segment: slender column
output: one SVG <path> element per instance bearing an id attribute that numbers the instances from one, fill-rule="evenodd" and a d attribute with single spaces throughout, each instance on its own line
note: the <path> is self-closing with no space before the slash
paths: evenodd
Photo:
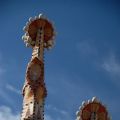
<path id="1" fill-rule="evenodd" d="M 32 57 L 32 59 L 36 57 L 43 62 L 44 56 L 44 30 L 41 26 L 40 30 L 39 28 L 37 33 L 35 45 L 33 48 Z"/>
<path id="2" fill-rule="evenodd" d="M 29 85 L 26 81 L 24 88 L 24 96 L 23 109 L 23 113 L 21 117 L 21 120 L 44 120 L 44 97 L 40 96 L 40 93 L 38 92 L 44 92 L 44 88 L 40 87 L 39 87 L 39 83 L 40 85 L 41 87 L 41 84 L 44 84 L 40 82 L 38 83 L 38 82 L 30 84 Z M 41 63 L 43 66 L 44 67 L 43 59 L 44 55 L 44 29 L 41 27 L 42 28 L 38 29 L 37 35 L 36 37 L 35 46 L 33 47 L 32 58 L 29 64 L 28 63 L 28 67 L 29 69 L 29 66 L 34 59 L 37 58 L 40 63 L 41 61 Z M 36 80 L 37 79 L 36 76 L 38 73 L 36 71 L 37 67 L 31 71 L 32 73 L 32 79 Z M 43 77 L 42 81 L 44 81 L 44 75 L 43 73 Z M 39 67 L 38 64 L 37 66 Z M 26 70 L 28 71 L 28 69 Z"/>
<path id="3" fill-rule="evenodd" d="M 48 49 L 52 47 L 53 45 L 53 40 L 54 30 L 52 24 L 44 17 L 40 14 L 39 16 L 32 19 L 31 17 L 24 28 L 25 32 L 25 35 L 22 37 L 27 47 L 32 47 L 33 51 L 32 52 L 32 57 L 29 63 L 28 64 L 26 72 L 25 83 L 23 87 L 23 92 L 22 90 L 23 96 L 23 108 L 21 116 L 21 120 L 44 120 L 44 102 L 46 95 L 47 97 L 47 92 L 44 81 L 44 50 L 45 48 Z"/>

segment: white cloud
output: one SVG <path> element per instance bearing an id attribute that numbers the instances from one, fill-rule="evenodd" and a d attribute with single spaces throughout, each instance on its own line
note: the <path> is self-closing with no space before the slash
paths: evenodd
<path id="1" fill-rule="evenodd" d="M 55 120 L 53 119 L 58 120 L 63 120 L 63 118 L 67 120 L 71 120 L 71 117 L 68 112 L 64 111 L 66 110 L 59 109 L 56 107 L 51 105 L 47 105 L 46 108 L 49 112 L 49 110 L 52 111 L 58 115 L 53 116 L 55 117 L 53 118 L 52 116 L 48 115 L 44 116 L 48 118 L 44 120 Z"/>
<path id="2" fill-rule="evenodd" d="M 4 74 L 6 71 L 4 68 L 0 67 L 0 76 Z"/>
<path id="3" fill-rule="evenodd" d="M 102 64 L 102 68 L 112 75 L 120 76 L 120 64 L 117 60 L 115 56 L 116 55 L 111 54 L 113 55 L 110 55 L 107 59 L 106 58 Z"/>
<path id="4" fill-rule="evenodd" d="M 53 118 L 49 115 L 45 115 L 45 120 L 53 120 Z"/>
<path id="5" fill-rule="evenodd" d="M 3 99 L 5 99 L 3 100 L 12 105 L 14 105 L 14 100 L 13 102 L 11 95 L 10 97 L 9 92 L 6 92 L 6 89 L 19 95 L 20 95 L 20 91 L 15 88 L 12 86 L 8 84 L 6 85 L 2 84 L 2 87 L 0 87 L 0 97 Z"/>
<path id="6" fill-rule="evenodd" d="M 0 75 L 2 75 L 5 71 L 5 70 L 2 66 L 2 54 L 0 52 Z"/>
<path id="7" fill-rule="evenodd" d="M 10 108 L 7 106 L 0 106 L 0 120 L 20 120 L 20 115 L 18 114 L 13 114 L 11 108 Z M 45 120 L 54 120 L 51 116 L 47 114 L 46 116 L 45 114 Z"/>
<path id="8" fill-rule="evenodd" d="M 15 93 L 20 94 L 22 92 L 9 84 L 7 84 L 6 87 L 7 89 Z"/>
<path id="9" fill-rule="evenodd" d="M 10 108 L 7 106 L 0 106 L 0 120 L 20 120 L 20 114 L 13 114 L 11 108 Z M 51 115 L 46 114 L 45 116 L 45 120 L 54 120 L 54 119 Z M 57 119 L 56 117 L 55 120 L 63 120 L 59 117 Z M 67 120 L 68 120 L 68 119 L 67 118 Z"/>
<path id="10" fill-rule="evenodd" d="M 0 76 L 2 74 L 4 70 L 1 68 L 0 69 Z"/>
<path id="11" fill-rule="evenodd" d="M 19 114 L 15 115 L 13 114 L 11 109 L 9 107 L 5 106 L 0 106 L 0 120 L 19 120 L 20 119 L 19 116 L 20 118 Z"/>
<path id="12" fill-rule="evenodd" d="M 10 97 L 4 90 L 0 88 L 0 98 L 1 98 L 8 103 L 12 105 L 14 105 L 14 103 L 12 99 Z"/>
<path id="13" fill-rule="evenodd" d="M 83 55 L 89 55 L 94 54 L 92 55 L 96 54 L 97 50 L 94 45 L 94 41 L 88 40 L 90 41 L 86 40 L 83 40 L 85 41 L 79 41 L 81 42 L 77 43 L 77 48 L 79 52 Z"/>
<path id="14" fill-rule="evenodd" d="M 51 105 L 47 105 L 46 107 L 48 110 L 52 110 L 56 112 L 64 115 L 68 115 L 68 113 L 64 110 L 58 109 L 58 108 Z"/>

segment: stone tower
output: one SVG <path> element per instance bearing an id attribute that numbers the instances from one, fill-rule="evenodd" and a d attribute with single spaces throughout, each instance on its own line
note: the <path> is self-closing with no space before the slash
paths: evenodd
<path id="1" fill-rule="evenodd" d="M 28 64 L 26 71 L 25 82 L 24 84 L 22 94 L 23 92 L 23 108 L 21 116 L 21 120 L 44 120 L 44 102 L 45 98 L 47 95 L 47 91 L 45 86 L 44 77 L 44 48 L 49 49 L 53 46 L 54 40 L 54 29 L 52 23 L 45 17 L 41 14 L 40 15 L 35 17 L 36 18 L 29 18 L 29 22 L 27 22 L 25 27 L 23 28 L 25 32 L 25 34 L 22 38 L 26 44 L 27 47 L 31 47 L 32 49 L 33 50 L 31 59 L 29 63 Z"/>
<path id="2" fill-rule="evenodd" d="M 105 105 L 104 105 L 95 97 L 93 97 L 92 100 L 89 100 L 85 102 L 85 101 L 82 102 L 82 106 L 80 106 L 79 111 L 76 112 L 77 118 L 76 120 L 111 120 L 110 116 L 108 115 L 108 111 Z"/>

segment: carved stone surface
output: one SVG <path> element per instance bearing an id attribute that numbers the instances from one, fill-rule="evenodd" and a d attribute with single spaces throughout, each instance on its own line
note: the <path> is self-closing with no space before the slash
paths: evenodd
<path id="1" fill-rule="evenodd" d="M 40 78 L 41 73 L 41 69 L 40 65 L 36 64 L 32 64 L 31 66 L 30 73 L 30 79 L 36 81 L 34 80 L 38 80 L 38 78 Z"/>
<path id="2" fill-rule="evenodd" d="M 54 29 L 52 23 L 46 18 L 42 15 L 40 13 L 40 15 L 34 18 L 30 18 L 29 21 L 28 23 L 27 21 L 25 28 L 24 26 L 25 35 L 22 37 L 27 46 L 31 46 L 33 50 L 32 55 L 31 61 L 28 64 L 26 72 L 25 83 L 23 87 L 23 108 L 21 116 L 21 120 L 44 120 L 44 100 L 47 95 L 47 92 L 44 81 L 44 49 L 46 48 L 48 49 L 53 46 L 54 33 Z"/>
<path id="3" fill-rule="evenodd" d="M 25 32 L 25 34 L 22 38 L 26 44 L 27 47 L 33 47 L 31 48 L 35 47 L 36 44 L 37 46 L 36 38 L 36 34 L 37 36 L 38 29 L 43 29 L 44 34 L 43 38 L 44 36 L 43 42 L 44 40 L 44 48 L 48 48 L 47 49 L 51 48 L 54 44 L 55 31 L 53 25 L 46 17 L 41 14 L 40 15 L 35 17 L 36 18 L 29 18 L 29 20 L 26 24 L 26 25 L 23 29 Z"/>
<path id="4" fill-rule="evenodd" d="M 24 96 L 23 103 L 23 109 L 21 117 L 21 120 L 28 119 L 30 118 L 30 120 L 43 120 L 44 118 L 44 98 L 46 97 L 47 93 L 47 92 L 44 81 L 44 66 L 43 62 L 38 59 L 39 58 L 35 58 L 33 59 L 32 60 L 28 65 L 26 73 L 26 80 L 25 84 L 23 88 L 23 98 Z"/>
<path id="5" fill-rule="evenodd" d="M 83 102 L 81 108 L 80 106 L 79 111 L 76 112 L 77 118 L 77 120 L 110 120 L 110 118 L 108 114 L 107 108 L 95 97 L 93 97 L 91 101 L 89 99 L 87 102 Z"/>

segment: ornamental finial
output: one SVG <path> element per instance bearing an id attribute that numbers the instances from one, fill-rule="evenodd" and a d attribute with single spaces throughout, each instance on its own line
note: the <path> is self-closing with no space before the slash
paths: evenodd
<path id="1" fill-rule="evenodd" d="M 28 22 L 26 24 L 23 29 L 25 33 L 22 37 L 22 38 L 26 44 L 27 47 L 32 47 L 32 48 L 37 44 L 37 40 L 36 39 L 38 31 L 42 29 L 44 34 L 43 37 L 43 42 L 44 48 L 45 48 L 49 49 L 53 47 L 54 43 L 55 31 L 53 25 L 43 14 L 38 14 L 40 15 L 33 17 L 35 18 L 30 17 Z"/>

